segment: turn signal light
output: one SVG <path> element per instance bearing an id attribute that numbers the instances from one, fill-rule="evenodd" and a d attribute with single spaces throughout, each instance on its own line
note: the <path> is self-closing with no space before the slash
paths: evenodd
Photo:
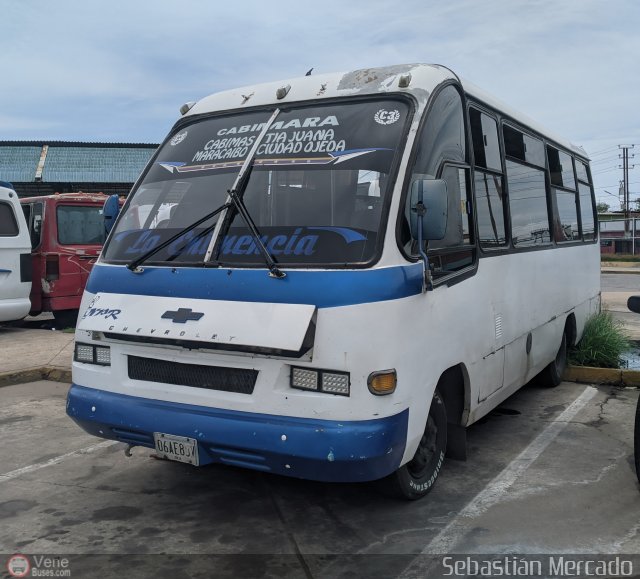
<path id="1" fill-rule="evenodd" d="M 389 370 L 377 371 L 370 374 L 367 381 L 368 388 L 372 394 L 379 396 L 391 394 L 395 391 L 397 384 L 397 374 L 395 369 L 391 369 Z"/>

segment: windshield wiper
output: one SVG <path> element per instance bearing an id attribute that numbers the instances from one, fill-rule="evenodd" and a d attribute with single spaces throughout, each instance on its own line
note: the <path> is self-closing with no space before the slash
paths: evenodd
<path id="1" fill-rule="evenodd" d="M 262 240 L 257 227 L 243 201 L 242 196 L 248 182 L 249 171 L 243 185 L 238 189 L 232 189 L 228 191 L 230 197 L 237 211 L 245 222 L 255 243 L 262 255 L 269 270 L 269 275 L 278 278 L 283 278 L 287 275 L 277 267 L 274 257 L 269 252 Z"/>
<path id="2" fill-rule="evenodd" d="M 139 267 L 141 265 L 147 260 L 182 236 L 188 233 L 200 225 L 233 205 L 232 203 L 227 202 L 190 225 L 182 229 L 162 243 L 143 254 L 126 265 L 126 267 L 135 273 L 140 273 L 145 270 Z M 211 226 L 199 235 L 200 237 L 205 234 L 207 230 L 211 230 L 214 226 Z"/>
<path id="3" fill-rule="evenodd" d="M 244 221 L 269 270 L 269 276 L 277 278 L 283 278 L 287 275 L 279 269 L 274 258 L 264 244 L 256 225 L 243 201 L 243 195 L 248 184 L 254 161 L 259 146 L 281 109 L 276 109 L 259 134 L 244 162 L 238 174 L 232 187 L 228 192 L 227 205 L 233 204 L 234 208 Z M 220 233 L 224 225 L 227 229 L 231 226 L 232 216 L 226 213 L 218 222 L 204 259 L 205 263 L 210 259 L 216 247 L 215 255 L 217 260 L 221 246 Z"/>

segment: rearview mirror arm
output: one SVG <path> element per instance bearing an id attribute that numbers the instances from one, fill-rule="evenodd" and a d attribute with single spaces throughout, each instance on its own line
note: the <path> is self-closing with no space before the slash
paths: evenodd
<path id="1" fill-rule="evenodd" d="M 426 213 L 426 207 L 421 199 L 416 205 L 415 208 L 419 221 L 418 232 L 418 249 L 423 265 L 423 292 L 433 290 L 433 285 L 429 261 L 428 257 L 423 248 L 423 238 L 424 234 L 423 232 L 424 222 L 423 218 Z"/>

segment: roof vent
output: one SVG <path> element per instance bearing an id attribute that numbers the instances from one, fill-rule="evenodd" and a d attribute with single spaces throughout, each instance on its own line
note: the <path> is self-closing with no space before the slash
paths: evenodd
<path id="1" fill-rule="evenodd" d="M 408 74 L 401 75 L 399 79 L 398 84 L 399 88 L 406 88 L 410 85 L 412 77 L 410 73 L 406 73 Z"/>
<path id="2" fill-rule="evenodd" d="M 193 101 L 189 101 L 181 106 L 179 110 L 180 110 L 181 115 L 184 115 L 197 103 Z"/>
<path id="3" fill-rule="evenodd" d="M 279 99 L 283 99 L 289 92 L 291 88 L 291 85 L 287 85 L 277 89 L 276 93 L 276 97 Z"/>

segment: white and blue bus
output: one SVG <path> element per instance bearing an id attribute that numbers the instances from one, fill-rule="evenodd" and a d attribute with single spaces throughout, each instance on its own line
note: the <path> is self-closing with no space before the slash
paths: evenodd
<path id="1" fill-rule="evenodd" d="M 569 346 L 580 339 L 586 318 L 599 309 L 599 254 L 592 182 L 585 150 L 549 133 L 439 65 L 406 65 L 300 78 L 219 93 L 182 107 L 180 118 L 139 179 L 115 223 L 86 287 L 78 322 L 68 414 L 90 434 L 156 449 L 158 456 L 197 465 L 219 463 L 318 481 L 366 481 L 382 479 L 397 494 L 415 500 L 430 491 L 446 456 L 465 457 L 465 429 L 534 377 L 551 386 L 560 382 Z"/>

